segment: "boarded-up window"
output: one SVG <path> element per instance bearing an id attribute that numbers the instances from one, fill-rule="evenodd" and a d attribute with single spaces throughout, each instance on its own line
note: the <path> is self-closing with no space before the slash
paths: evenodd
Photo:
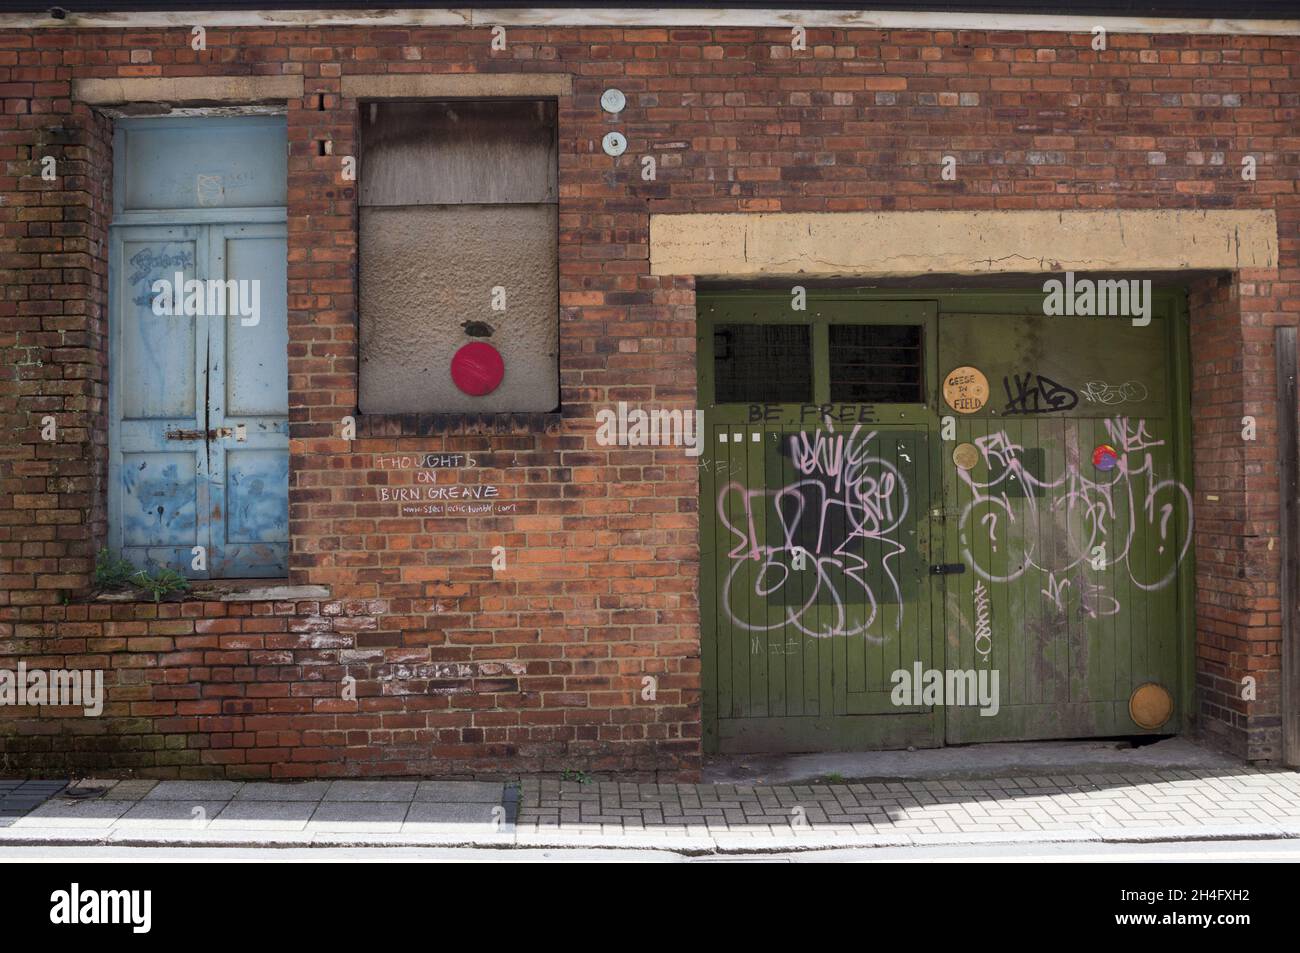
<path id="1" fill-rule="evenodd" d="M 359 180 L 360 336 L 359 401 L 363 413 L 510 412 L 551 411 L 558 405 L 557 164 L 555 102 L 531 100 L 456 100 L 362 103 L 361 159 Z M 466 393 L 453 381 L 452 360 L 465 345 L 481 341 L 498 350 L 505 371 L 498 385 L 485 394 Z"/>

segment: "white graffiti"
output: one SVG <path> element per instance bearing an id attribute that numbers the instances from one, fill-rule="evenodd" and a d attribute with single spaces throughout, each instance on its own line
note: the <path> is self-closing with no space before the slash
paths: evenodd
<path id="1" fill-rule="evenodd" d="M 1148 389 L 1139 381 L 1129 381 L 1116 385 L 1111 385 L 1101 381 L 1089 381 L 1080 389 L 1079 394 L 1087 401 L 1104 405 L 1116 405 L 1128 402 L 1142 402 L 1148 398 Z"/>
<path id="2" fill-rule="evenodd" d="M 976 652 L 986 661 L 991 653 L 992 647 L 990 615 L 990 601 L 988 592 L 981 580 L 975 579 L 974 593 L 975 623 L 974 628 L 975 634 L 974 647 Z"/>
<path id="3" fill-rule="evenodd" d="M 750 632 L 768 632 L 789 626 L 813 638 L 861 634 L 876 642 L 884 639 L 868 632 L 876 618 L 881 598 L 900 605 L 896 626 L 901 626 L 902 590 L 894 562 L 907 548 L 894 537 L 909 513 L 908 487 L 895 466 L 877 455 L 877 433 L 856 426 L 847 434 L 824 430 L 792 436 L 789 441 L 790 459 L 800 479 L 774 489 L 751 489 L 734 480 L 722 488 L 716 501 L 720 520 L 735 539 L 721 600 L 731 623 Z M 888 586 L 889 593 L 876 594 L 871 581 Z"/>
<path id="4" fill-rule="evenodd" d="M 1121 610 L 1120 603 L 1114 597 L 1107 594 L 1104 587 L 1086 578 L 1081 565 L 1076 571 L 1076 589 L 1079 593 L 1078 614 L 1082 617 L 1095 618 L 1117 615 Z M 1040 592 L 1052 604 L 1058 615 L 1063 615 L 1067 610 L 1070 588 L 1073 582 L 1068 578 L 1057 579 L 1055 573 L 1049 572 L 1047 587 Z"/>
<path id="5" fill-rule="evenodd" d="M 1068 589 L 1072 582 L 1067 578 L 1058 580 L 1053 572 L 1049 571 L 1047 575 L 1047 588 L 1039 591 L 1051 602 L 1058 612 L 1064 612 L 1068 598 Z"/>
<path id="6" fill-rule="evenodd" d="M 1024 450 L 1001 431 L 975 440 L 991 476 L 981 483 L 964 470 L 957 471 L 974 496 L 961 512 L 959 530 L 963 557 L 980 579 L 993 584 L 1007 583 L 1035 571 L 1046 581 L 1040 593 L 1059 612 L 1065 611 L 1072 588 L 1081 614 L 1093 618 L 1118 614 L 1122 605 L 1103 585 L 1084 575 L 1098 551 L 1105 553 L 1106 568 L 1124 572 L 1133 586 L 1145 591 L 1161 590 L 1173 580 L 1192 542 L 1192 499 L 1189 490 L 1177 480 L 1158 478 L 1150 451 L 1164 444 L 1150 435 L 1143 420 L 1117 416 L 1104 422 L 1110 441 L 1119 454 L 1115 468 L 1085 476 L 1078 464 L 1078 449 L 1066 454 L 1070 461 L 1058 477 L 1046 482 L 1028 471 L 1023 464 Z M 1056 528 L 1040 534 L 1040 527 L 1050 524 Z M 1142 558 L 1129 559 L 1133 552 L 1142 552 Z M 1013 494 L 1021 506 L 1012 505 Z"/>

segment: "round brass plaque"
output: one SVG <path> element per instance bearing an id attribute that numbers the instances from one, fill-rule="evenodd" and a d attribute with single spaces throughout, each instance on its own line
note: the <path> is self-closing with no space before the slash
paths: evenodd
<path id="1" fill-rule="evenodd" d="M 989 385 L 986 377 L 977 367 L 963 366 L 954 369 L 944 378 L 943 389 L 944 399 L 953 410 L 965 414 L 975 413 L 982 409 L 989 397 Z"/>
<path id="2" fill-rule="evenodd" d="M 1159 728 L 1168 721 L 1173 711 L 1173 700 L 1168 690 L 1158 684 L 1149 682 L 1141 685 L 1133 691 L 1129 704 L 1130 715 L 1135 724 L 1142 728 L 1149 729 Z"/>
<path id="3" fill-rule="evenodd" d="M 977 464 L 979 457 L 978 448 L 973 444 L 968 442 L 959 444 L 953 450 L 952 457 L 954 464 L 962 470 L 970 470 Z"/>

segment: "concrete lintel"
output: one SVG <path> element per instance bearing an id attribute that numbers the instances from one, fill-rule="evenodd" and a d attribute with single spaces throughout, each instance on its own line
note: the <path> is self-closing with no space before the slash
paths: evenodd
<path id="1" fill-rule="evenodd" d="M 303 76 L 297 75 L 251 76 L 234 75 L 230 76 L 105 78 L 74 79 L 73 99 L 93 105 L 110 106 L 137 103 L 251 103 L 280 102 L 304 96 Z"/>
<path id="2" fill-rule="evenodd" d="M 457 97 L 475 98 L 501 96 L 521 96 L 558 97 L 571 95 L 573 77 L 567 73 L 500 73 L 390 74 L 347 74 L 342 77 L 341 90 L 343 96 L 360 99 L 415 99 Z"/>
<path id="3" fill-rule="evenodd" d="M 1276 268 L 1279 254 L 1275 212 L 1271 210 L 938 211 L 859 213 L 743 213 L 651 215 L 650 253 L 652 274 L 710 277 L 880 277 L 937 274 L 972 275 L 1025 272 L 1234 270 Z"/>

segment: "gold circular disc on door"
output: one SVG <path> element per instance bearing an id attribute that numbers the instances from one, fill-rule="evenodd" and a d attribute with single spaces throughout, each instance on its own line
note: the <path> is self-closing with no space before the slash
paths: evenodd
<path id="1" fill-rule="evenodd" d="M 1173 699 L 1168 690 L 1156 683 L 1148 682 L 1137 687 L 1132 693 L 1129 704 L 1130 718 L 1140 727 L 1146 729 L 1159 728 L 1169 720 L 1173 710 Z"/>
<path id="2" fill-rule="evenodd" d="M 967 471 L 973 469 L 979 459 L 979 450 L 973 443 L 965 442 L 957 445 L 953 450 L 952 457 L 954 464 L 959 468 Z"/>
<path id="3" fill-rule="evenodd" d="M 942 389 L 945 401 L 955 411 L 965 414 L 975 413 L 982 409 L 989 397 L 989 386 L 987 378 L 977 367 L 963 366 L 954 369 L 945 376 Z"/>

